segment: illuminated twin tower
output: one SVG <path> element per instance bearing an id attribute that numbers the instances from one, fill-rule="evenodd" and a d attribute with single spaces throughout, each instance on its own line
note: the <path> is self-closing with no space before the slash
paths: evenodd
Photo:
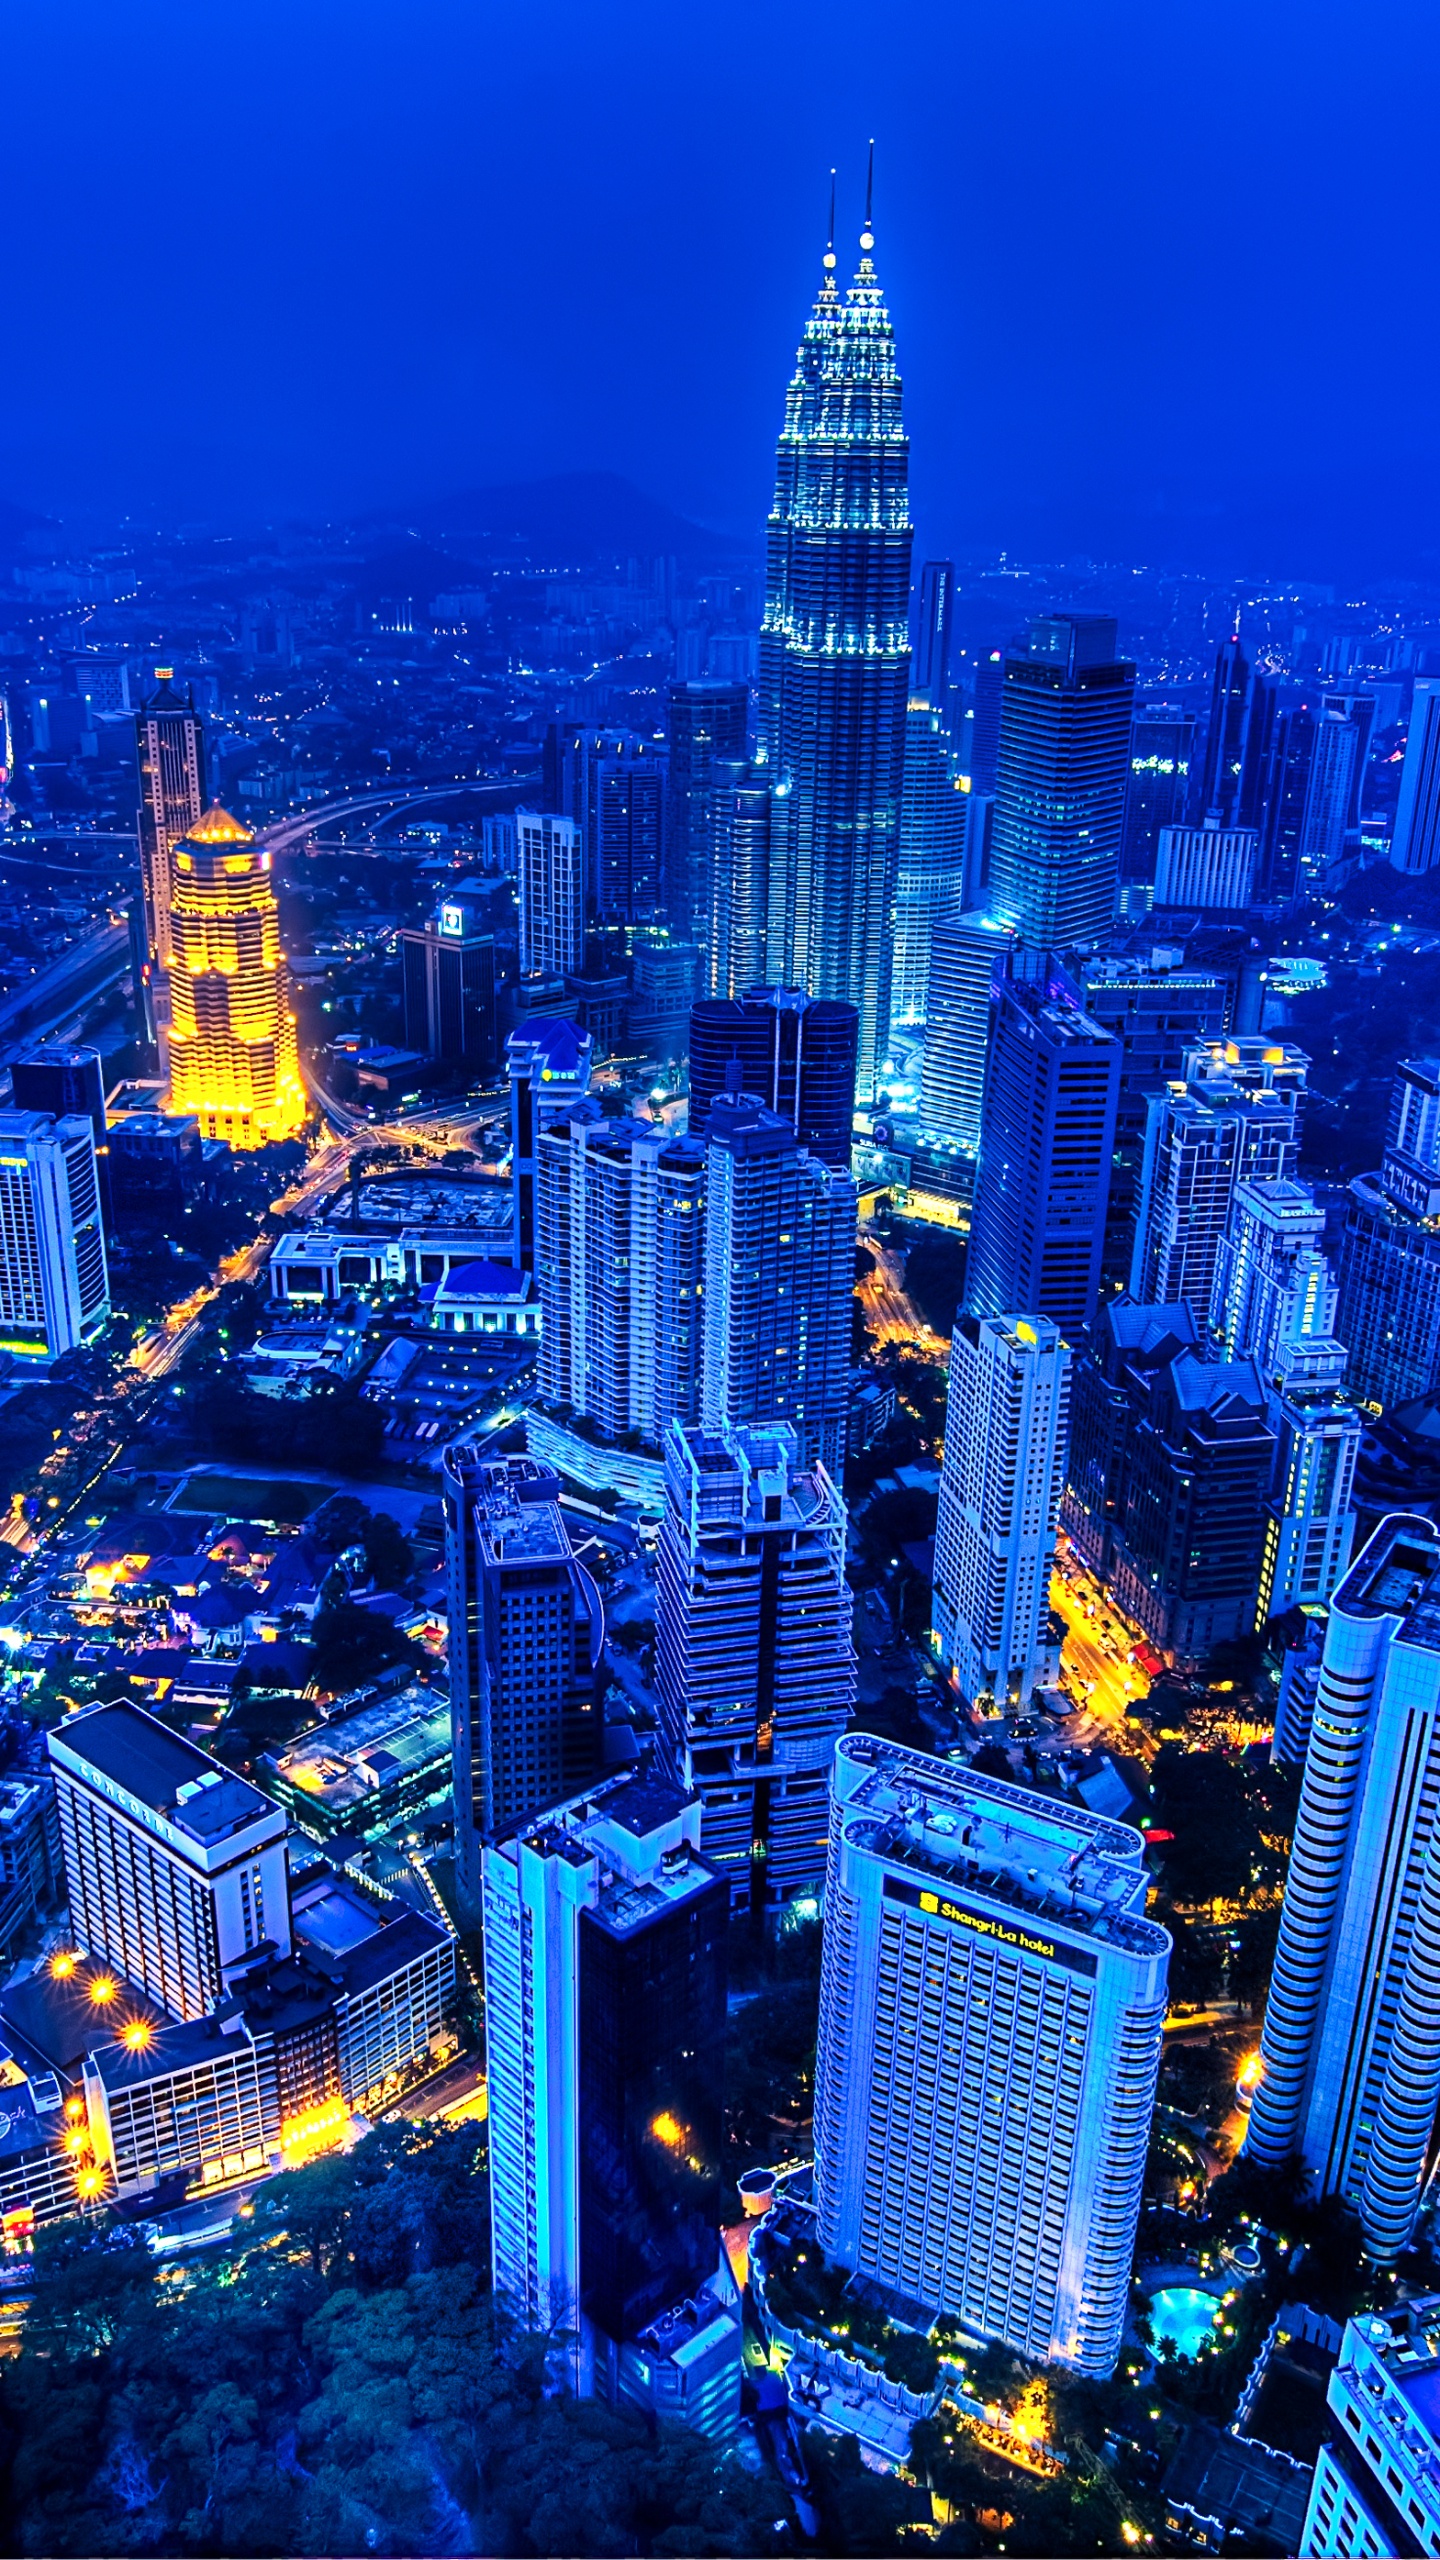
<path id="1" fill-rule="evenodd" d="M 296 1133 L 307 1114 L 269 854 L 245 826 L 217 806 L 205 807 L 204 732 L 192 705 L 161 671 L 157 690 L 139 717 L 140 824 L 146 956 L 144 972 L 153 1025 L 169 1075 L 168 1109 L 197 1115 L 203 1135 L 241 1149 L 261 1147 Z"/>

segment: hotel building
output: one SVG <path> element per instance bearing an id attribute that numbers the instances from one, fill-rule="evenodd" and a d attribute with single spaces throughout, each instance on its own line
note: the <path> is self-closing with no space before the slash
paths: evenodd
<path id="1" fill-rule="evenodd" d="M 815 2111 L 818 2232 L 826 2253 L 863 2278 L 1029 2357 L 1104 2376 L 1113 2369 L 1122 2338 L 1161 2049 L 1170 1937 L 1144 1916 L 1148 1884 L 1141 1834 L 1073 1806 L 871 1737 L 852 1733 L 838 1744 L 834 1765 Z"/>

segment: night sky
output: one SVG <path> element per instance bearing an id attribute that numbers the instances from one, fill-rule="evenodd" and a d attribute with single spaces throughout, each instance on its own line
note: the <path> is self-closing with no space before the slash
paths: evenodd
<path id="1" fill-rule="evenodd" d="M 0 224 L 5 276 L 0 498 L 61 513 L 245 523 L 264 513 L 342 514 L 557 470 L 609 468 L 708 524 L 759 533 L 786 376 L 819 263 L 830 162 L 839 161 L 842 272 L 858 229 L 866 136 L 877 135 L 877 261 L 898 326 L 923 546 L 997 545 L 1319 576 L 1440 575 L 1440 343 L 1434 124 L 1440 81 L 1440 8 L 1419 0 L 950 0 L 884 7 L 834 0 L 147 0 L 11 0 L 0 24 Z"/>

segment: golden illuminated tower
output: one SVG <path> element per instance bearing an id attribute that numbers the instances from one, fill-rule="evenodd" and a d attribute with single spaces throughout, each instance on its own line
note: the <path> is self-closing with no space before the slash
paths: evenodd
<path id="1" fill-rule="evenodd" d="M 294 1134 L 306 1118 L 286 965 L 279 938 L 278 910 L 270 875 L 271 857 L 246 827 L 217 806 L 210 808 L 173 850 L 170 926 L 170 1110 L 198 1113 L 203 1134 L 239 1148 L 259 1147 Z"/>

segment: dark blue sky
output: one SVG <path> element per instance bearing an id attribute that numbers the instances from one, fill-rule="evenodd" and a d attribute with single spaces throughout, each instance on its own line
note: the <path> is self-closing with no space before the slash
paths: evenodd
<path id="1" fill-rule="evenodd" d="M 878 135 L 877 259 L 900 331 L 919 529 L 928 548 L 990 541 L 1322 575 L 1440 574 L 1440 344 L 1434 124 L 1440 56 L 1436 0 L 888 0 L 710 0 L 9 0 L 0 47 L 6 98 L 0 166 L 4 339 L 0 496 L 59 511 L 157 509 L 170 519 L 346 510 L 560 469 L 610 467 L 701 519 L 745 530 L 763 516 L 784 383 L 818 264 L 829 163 L 840 160 L 843 245 L 856 233 L 866 134 Z"/>

